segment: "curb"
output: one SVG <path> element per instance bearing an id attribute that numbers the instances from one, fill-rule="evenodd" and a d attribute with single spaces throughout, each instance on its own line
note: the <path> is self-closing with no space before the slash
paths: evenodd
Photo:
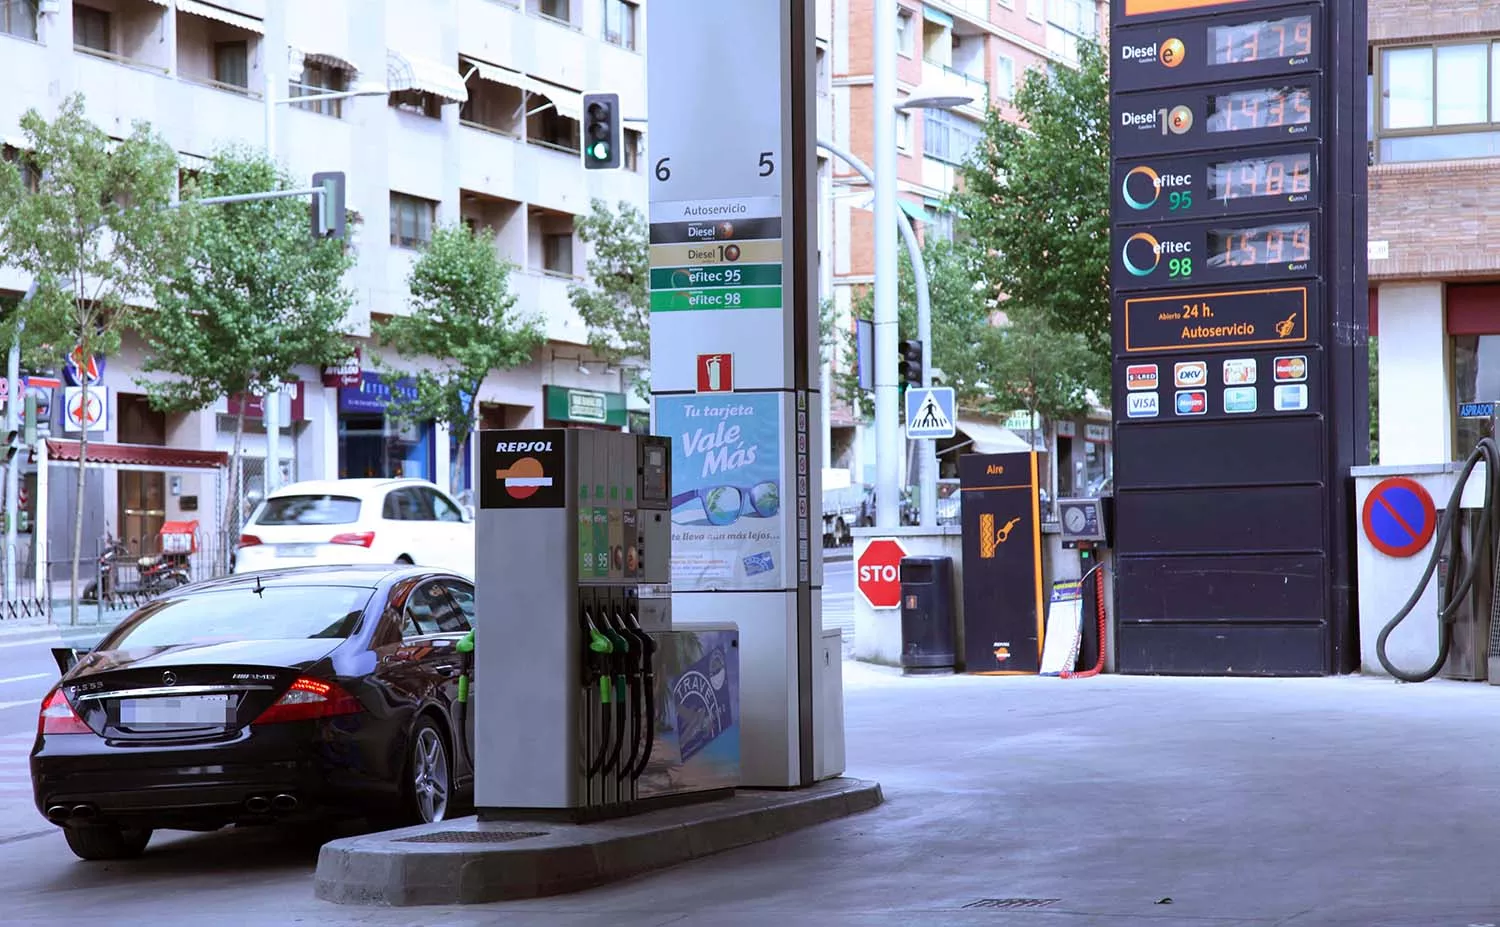
<path id="1" fill-rule="evenodd" d="M 852 549 L 848 548 L 843 548 L 835 550 L 825 549 L 822 558 L 825 563 L 830 562 L 836 562 L 849 561 L 853 559 Z"/>
<path id="2" fill-rule="evenodd" d="M 741 790 L 728 799 L 649 812 L 635 816 L 587 825 L 531 821 L 479 821 L 470 818 L 333 841 L 321 848 L 316 871 L 315 896 L 337 904 L 401 906 L 473 904 L 544 897 L 589 889 L 873 809 L 884 801 L 878 782 L 839 778 L 794 791 Z"/>

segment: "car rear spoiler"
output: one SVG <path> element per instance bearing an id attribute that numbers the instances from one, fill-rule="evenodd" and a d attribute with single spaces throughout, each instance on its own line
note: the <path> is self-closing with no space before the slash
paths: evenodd
<path id="1" fill-rule="evenodd" d="M 51 648 L 52 654 L 61 674 L 66 675 L 79 661 L 85 655 L 92 651 L 94 645 L 69 646 Z"/>

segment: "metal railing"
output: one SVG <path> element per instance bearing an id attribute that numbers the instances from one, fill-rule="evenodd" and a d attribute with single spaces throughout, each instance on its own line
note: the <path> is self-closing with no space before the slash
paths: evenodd
<path id="1" fill-rule="evenodd" d="M 165 593 L 188 583 L 225 575 L 232 569 L 232 551 L 227 552 L 218 544 L 198 547 L 193 553 L 179 556 L 139 553 L 141 546 L 101 539 L 87 544 L 79 563 L 78 622 L 89 624 L 114 622 Z M 72 620 L 72 558 L 67 553 L 49 557 L 40 571 L 29 544 L 17 543 L 16 575 L 0 585 L 0 626 L 9 621 L 43 620 L 62 625 Z M 154 550 L 157 546 L 154 538 L 146 549 Z"/>

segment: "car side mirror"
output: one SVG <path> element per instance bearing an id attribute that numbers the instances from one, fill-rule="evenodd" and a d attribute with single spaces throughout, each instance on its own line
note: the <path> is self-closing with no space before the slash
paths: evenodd
<path id="1" fill-rule="evenodd" d="M 473 523 L 475 516 L 472 506 L 465 506 L 461 509 L 463 521 L 466 523 Z"/>

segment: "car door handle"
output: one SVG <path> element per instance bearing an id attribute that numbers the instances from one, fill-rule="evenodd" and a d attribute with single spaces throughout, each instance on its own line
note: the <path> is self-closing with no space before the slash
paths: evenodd
<path id="1" fill-rule="evenodd" d="M 445 676 L 457 676 L 460 672 L 460 667 L 453 664 L 441 664 L 434 667 L 437 672 Z"/>

